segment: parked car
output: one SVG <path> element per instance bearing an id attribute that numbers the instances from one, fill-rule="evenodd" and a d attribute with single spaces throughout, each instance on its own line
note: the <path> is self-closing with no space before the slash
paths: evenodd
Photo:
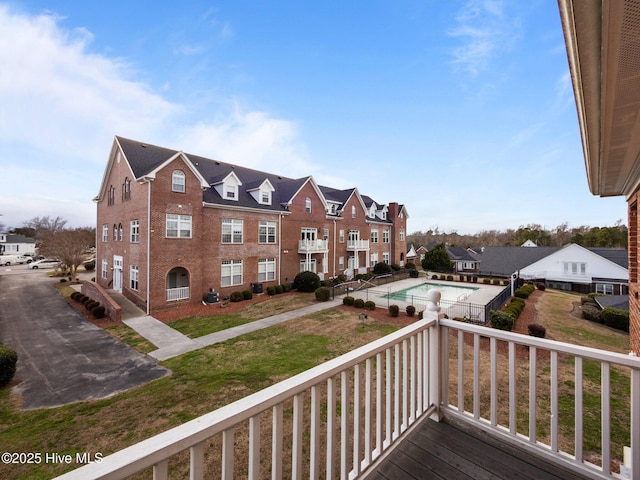
<path id="1" fill-rule="evenodd" d="M 22 264 L 29 263 L 31 257 L 27 257 L 22 255 L 5 254 L 0 256 L 0 264 L 8 266 L 18 264 Z"/>
<path id="2" fill-rule="evenodd" d="M 60 263 L 60 261 L 56 259 L 42 259 L 44 260 L 39 260 L 31 263 L 30 266 L 31 269 L 37 269 L 41 268 L 48 269 L 56 268 Z"/>

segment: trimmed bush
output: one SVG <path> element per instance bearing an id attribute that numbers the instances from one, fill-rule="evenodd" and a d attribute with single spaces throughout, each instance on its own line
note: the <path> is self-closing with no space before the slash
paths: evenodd
<path id="1" fill-rule="evenodd" d="M 18 357 L 17 352 L 10 348 L 0 344 L 0 387 L 1 387 L 9 383 L 12 379 L 15 373 L 17 365 L 17 361 Z"/>
<path id="2" fill-rule="evenodd" d="M 285 293 L 291 291 L 291 285 L 287 283 L 285 283 L 280 285 L 281 289 L 281 292 L 279 293 Z"/>
<path id="3" fill-rule="evenodd" d="M 392 272 L 392 267 L 386 263 L 383 262 L 379 262 L 375 264 L 373 268 L 373 272 L 375 275 L 379 275 L 388 274 Z"/>
<path id="4" fill-rule="evenodd" d="M 91 311 L 91 309 L 99 305 L 99 302 L 97 302 L 93 300 L 90 300 L 84 304 L 86 310 Z"/>
<path id="5" fill-rule="evenodd" d="M 91 310 L 91 314 L 97 319 L 103 318 L 105 314 L 105 307 L 98 305 Z"/>
<path id="6" fill-rule="evenodd" d="M 501 282 L 500 279 L 493 279 L 492 282 L 493 285 L 500 285 Z"/>
<path id="7" fill-rule="evenodd" d="M 275 288 L 275 293 L 278 294 L 282 294 L 284 292 L 284 288 L 283 285 L 276 285 Z"/>
<path id="8" fill-rule="evenodd" d="M 501 311 L 497 311 L 491 310 L 489 316 L 492 329 L 493 328 L 508 331 L 512 331 L 515 325 L 515 320 L 510 314 Z"/>
<path id="9" fill-rule="evenodd" d="M 230 301 L 233 302 L 239 302 L 244 300 L 244 297 L 243 292 L 239 291 L 234 291 L 236 292 L 232 292 L 230 296 Z"/>
<path id="10" fill-rule="evenodd" d="M 253 295 L 252 291 L 250 290 L 245 290 L 242 292 L 243 298 L 244 300 L 248 300 L 252 299 Z"/>
<path id="11" fill-rule="evenodd" d="M 355 298 L 351 296 L 345 296 L 343 299 L 343 305 L 352 306 L 354 305 Z"/>
<path id="12" fill-rule="evenodd" d="M 408 270 L 414 270 L 416 269 L 416 265 L 415 264 L 411 262 L 407 262 L 404 268 Z"/>
<path id="13" fill-rule="evenodd" d="M 294 288 L 301 292 L 315 292 L 316 289 L 320 287 L 320 280 L 319 276 L 315 273 L 310 271 L 304 271 L 297 274 L 294 280 L 293 285 Z"/>
<path id="14" fill-rule="evenodd" d="M 527 326 L 528 330 L 530 336 L 532 336 L 540 338 L 545 338 L 546 332 L 546 328 L 543 326 L 539 324 L 536 323 L 532 323 Z"/>
<path id="15" fill-rule="evenodd" d="M 532 284 L 526 284 L 516 290 L 514 293 L 515 296 L 521 298 L 525 299 L 528 298 L 535 289 L 535 286 Z"/>
<path id="16" fill-rule="evenodd" d="M 629 333 L 629 311 L 610 307 L 607 307 L 602 310 L 601 314 L 602 322 L 609 327 L 624 331 Z"/>
<path id="17" fill-rule="evenodd" d="M 593 302 L 587 302 L 582 305 L 582 317 L 587 320 L 596 322 L 601 323 L 603 322 L 603 317 L 602 319 L 601 311 L 597 305 Z"/>
<path id="18" fill-rule="evenodd" d="M 83 296 L 83 298 L 81 298 L 80 303 L 85 304 L 90 301 L 92 300 L 87 296 Z"/>
<path id="19" fill-rule="evenodd" d="M 388 308 L 391 317 L 398 317 L 399 315 L 399 306 L 397 305 L 390 305 Z"/>
<path id="20" fill-rule="evenodd" d="M 375 310 L 376 306 L 375 302 L 371 301 L 366 301 L 364 305 L 364 309 L 372 311 Z"/>
<path id="21" fill-rule="evenodd" d="M 484 278 L 482 282 L 484 283 L 482 284 L 490 284 L 491 282 L 491 280 L 487 278 Z"/>
<path id="22" fill-rule="evenodd" d="M 522 311 L 525 307 L 525 301 L 518 297 L 513 297 L 509 303 L 502 311 L 509 314 L 513 317 L 514 321 L 518 318 Z"/>
<path id="23" fill-rule="evenodd" d="M 84 265 L 83 265 L 86 271 L 93 271 L 95 268 L 95 262 L 85 262 Z"/>
<path id="24" fill-rule="evenodd" d="M 391 264 L 391 266 L 392 270 L 397 272 L 398 271 L 402 270 L 402 266 L 401 268 L 398 264 Z"/>
<path id="25" fill-rule="evenodd" d="M 359 298 L 358 298 L 354 300 L 354 302 L 353 306 L 357 308 L 364 308 L 365 304 L 365 302 L 363 299 Z"/>
<path id="26" fill-rule="evenodd" d="M 267 294 L 271 296 L 275 295 L 276 293 L 276 287 L 274 286 L 268 286 L 266 290 Z"/>
<path id="27" fill-rule="evenodd" d="M 78 291 L 74 291 L 70 296 L 71 299 L 75 301 L 78 301 L 83 295 L 82 293 Z"/>
<path id="28" fill-rule="evenodd" d="M 315 292 L 315 296 L 316 300 L 321 301 L 327 301 L 330 299 L 331 295 L 331 291 L 328 287 L 322 286 L 324 287 L 319 287 Z"/>
<path id="29" fill-rule="evenodd" d="M 546 289 L 546 285 L 543 283 L 540 282 L 536 284 L 537 289 L 541 291 L 545 291 Z"/>
<path id="30" fill-rule="evenodd" d="M 405 308 L 407 316 L 412 317 L 415 315 L 415 310 L 416 312 L 415 306 L 411 305 L 407 305 L 406 310 Z"/>
<path id="31" fill-rule="evenodd" d="M 453 281 L 454 279 L 453 275 L 447 275 L 446 278 L 447 281 Z"/>

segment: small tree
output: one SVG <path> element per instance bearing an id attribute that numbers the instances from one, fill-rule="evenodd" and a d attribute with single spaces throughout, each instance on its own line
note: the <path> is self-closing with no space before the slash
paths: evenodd
<path id="1" fill-rule="evenodd" d="M 85 260 L 87 250 L 94 244 L 94 233 L 89 229 L 76 229 L 74 230 L 59 230 L 47 236 L 40 247 L 40 252 L 47 256 L 55 257 L 64 265 L 69 268 L 72 280 L 76 281 L 77 269 Z"/>
<path id="2" fill-rule="evenodd" d="M 444 272 L 448 272 L 453 270 L 453 263 L 450 258 L 445 246 L 444 243 L 440 243 L 425 253 L 425 255 L 421 263 L 424 270 L 432 270 Z"/>

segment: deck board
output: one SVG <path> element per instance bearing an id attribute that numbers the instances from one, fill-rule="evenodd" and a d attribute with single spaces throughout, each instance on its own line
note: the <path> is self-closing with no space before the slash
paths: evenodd
<path id="1" fill-rule="evenodd" d="M 424 480 L 428 479 L 467 480 L 471 479 L 486 480 L 583 480 L 587 478 L 571 470 L 562 468 L 540 457 L 480 431 L 475 432 L 463 425 L 427 420 L 420 424 L 373 473 L 368 476 L 366 480 L 382 480 L 409 479 Z"/>

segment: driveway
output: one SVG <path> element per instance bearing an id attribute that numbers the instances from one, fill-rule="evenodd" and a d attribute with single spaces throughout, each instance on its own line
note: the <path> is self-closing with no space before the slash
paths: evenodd
<path id="1" fill-rule="evenodd" d="M 26 271 L 17 275 L 20 266 L 15 266 L 12 272 L 0 271 L 0 342 L 16 350 L 18 354 L 18 363 L 14 383 L 18 382 L 12 391 L 22 397 L 22 408 L 27 409 L 50 407 L 81 401 L 104 398 L 143 384 L 171 373 L 157 364 L 155 360 L 138 352 L 87 321 L 77 314 L 58 293 L 54 286 L 57 280 L 49 279 L 44 272 Z"/>

